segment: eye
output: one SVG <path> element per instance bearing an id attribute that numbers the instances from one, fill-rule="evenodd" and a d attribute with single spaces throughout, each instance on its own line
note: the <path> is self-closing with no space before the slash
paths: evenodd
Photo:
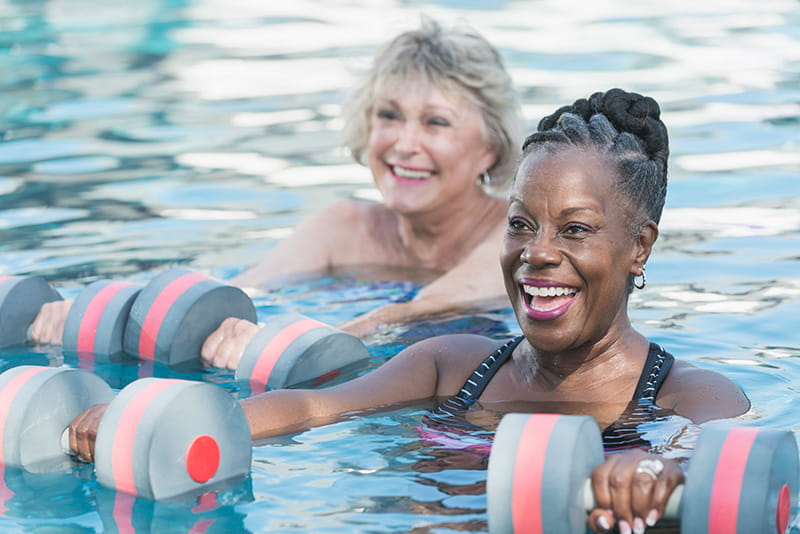
<path id="1" fill-rule="evenodd" d="M 593 233 L 593 229 L 585 225 L 577 223 L 571 223 L 566 225 L 564 229 L 564 234 L 571 237 L 583 237 L 589 234 Z"/>
<path id="2" fill-rule="evenodd" d="M 433 116 L 435 117 L 431 117 L 427 120 L 427 124 L 432 125 L 430 126 L 446 127 L 450 126 L 450 122 L 446 119 L 438 116 Z"/>
<path id="3" fill-rule="evenodd" d="M 400 117 L 399 113 L 395 110 L 383 108 L 384 109 L 376 109 L 376 116 L 380 119 L 389 121 L 394 120 L 398 120 Z"/>
<path id="4" fill-rule="evenodd" d="M 526 231 L 532 231 L 531 226 L 524 220 L 517 217 L 513 217 L 508 219 L 508 231 L 512 233 L 518 233 Z"/>

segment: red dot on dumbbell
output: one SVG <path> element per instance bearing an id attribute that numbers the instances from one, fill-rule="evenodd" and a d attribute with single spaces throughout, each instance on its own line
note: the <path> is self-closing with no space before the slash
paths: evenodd
<path id="1" fill-rule="evenodd" d="M 309 381 L 317 381 L 324 377 L 331 379 L 346 365 L 369 358 L 369 351 L 360 339 L 319 321 L 294 313 L 271 316 L 248 345 L 237 367 L 236 376 L 238 380 L 249 381 L 254 390 L 283 388 Z"/>
<path id="2" fill-rule="evenodd" d="M 204 435 L 196 438 L 189 447 L 186 457 L 186 469 L 188 474 L 195 482 L 204 483 L 211 479 L 216 473 L 219 467 L 220 455 L 220 451 L 219 446 L 214 438 L 210 436 Z"/>
<path id="3" fill-rule="evenodd" d="M 256 310 L 251 300 L 241 289 L 224 284 L 212 278 L 178 266 L 156 276 L 143 288 L 133 304 L 125 330 L 123 346 L 127 353 L 141 358 L 154 360 L 167 365 L 176 365 L 192 360 L 198 360 L 203 342 L 229 316 L 256 322 Z"/>
<path id="4" fill-rule="evenodd" d="M 504 417 L 497 431 L 490 456 L 487 483 L 489 531 L 494 534 L 585 532 L 586 513 L 594 507 L 589 478 L 595 466 L 602 462 L 602 446 L 598 425 L 589 417 L 539 414 L 510 414 Z M 795 515 L 800 473 L 797 443 L 792 432 L 755 428 L 729 428 L 709 426 L 703 430 L 690 460 L 686 484 L 677 487 L 671 496 L 664 513 L 665 518 L 680 519 L 682 533 L 726 534 L 739 533 L 784 533 Z"/>

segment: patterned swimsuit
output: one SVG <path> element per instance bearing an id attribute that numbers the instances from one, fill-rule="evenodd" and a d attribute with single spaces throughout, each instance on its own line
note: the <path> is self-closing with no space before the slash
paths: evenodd
<path id="1" fill-rule="evenodd" d="M 657 344 L 650 343 L 646 361 L 633 396 L 620 418 L 605 429 L 602 434 L 605 452 L 610 453 L 618 450 L 650 446 L 637 429 L 642 423 L 654 420 L 656 410 L 655 399 L 674 362 L 674 357 Z M 459 418 L 476 402 L 490 381 L 503 364 L 508 360 L 516 347 L 522 340 L 524 336 L 518 336 L 503 345 L 485 359 L 472 374 L 458 393 L 437 406 L 432 414 L 434 418 L 448 417 Z"/>

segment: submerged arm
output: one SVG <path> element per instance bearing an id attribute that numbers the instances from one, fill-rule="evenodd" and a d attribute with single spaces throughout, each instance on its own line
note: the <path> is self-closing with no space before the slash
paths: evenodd
<path id="1" fill-rule="evenodd" d="M 305 428 L 326 424 L 350 413 L 366 410 L 385 408 L 411 402 L 420 402 L 455 394 L 469 375 L 476 362 L 495 348 L 496 342 L 477 335 L 451 335 L 431 338 L 413 344 L 376 369 L 358 378 L 336 386 L 314 390 L 276 390 L 242 400 L 241 404 L 247 417 L 254 440 L 294 432 Z"/>
<path id="2" fill-rule="evenodd" d="M 502 239 L 502 229 L 497 229 L 457 265 L 452 269 L 426 286 L 411 301 L 385 305 L 338 325 L 340 329 L 357 336 L 363 337 L 373 332 L 382 325 L 394 324 L 480 309 L 507 306 L 508 300 L 499 263 L 499 252 Z"/>

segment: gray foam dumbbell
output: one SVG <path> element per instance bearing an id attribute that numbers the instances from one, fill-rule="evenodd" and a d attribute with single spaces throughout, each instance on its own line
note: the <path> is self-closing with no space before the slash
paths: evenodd
<path id="1" fill-rule="evenodd" d="M 133 303 L 141 290 L 141 285 L 120 281 L 100 280 L 87 285 L 78 295 L 72 304 L 65 320 L 62 341 L 63 350 L 68 353 L 112 357 L 123 352 L 124 333 Z"/>
<path id="2" fill-rule="evenodd" d="M 54 301 L 62 300 L 62 296 L 43 278 L 38 276 L 0 276 L 0 348 L 7 347 L 27 341 L 28 329 L 38 314 L 43 304 Z"/>
<path id="3" fill-rule="evenodd" d="M 243 479 L 249 474 L 252 448 L 248 423 L 238 402 L 223 389 L 211 384 L 186 380 L 146 378 L 130 383 L 115 396 L 109 386 L 96 376 L 80 369 L 20 366 L 0 374 L 0 435 L 3 445 L 0 455 L 0 464 L 41 472 L 63 467 L 71 461 L 65 430 L 76 416 L 94 404 L 108 404 L 99 424 L 95 446 L 95 470 L 98 483 L 124 493 L 152 500 L 181 500 Z"/>
<path id="4" fill-rule="evenodd" d="M 330 378 L 345 366 L 369 358 L 369 351 L 360 339 L 319 321 L 294 313 L 271 316 L 266 325 L 262 327 L 248 345 L 237 367 L 236 376 L 238 380 L 248 381 L 254 389 L 277 389 L 309 381 L 321 383 Z"/>
<path id="5" fill-rule="evenodd" d="M 255 307 L 249 297 L 239 288 L 225 284 L 208 276 L 180 267 L 176 267 L 159 274 L 142 289 L 132 305 L 124 333 L 123 344 L 124 351 L 135 357 L 152 360 L 172 366 L 199 359 L 202 345 L 206 338 L 229 316 L 248 320 L 255 323 L 257 319 Z"/>
<path id="6" fill-rule="evenodd" d="M 505 416 L 498 427 L 491 452 L 487 477 L 487 491 L 489 530 L 491 534 L 552 533 L 585 533 L 587 512 L 595 507 L 589 479 L 594 468 L 603 462 L 603 448 L 599 428 L 592 417 L 549 414 L 510 414 Z M 750 427 L 737 428 L 707 427 L 701 434 L 689 464 L 686 484 L 677 487 L 668 502 L 664 518 L 679 519 L 681 533 L 785 533 L 796 513 L 799 475 L 797 443 L 792 432 Z"/>

